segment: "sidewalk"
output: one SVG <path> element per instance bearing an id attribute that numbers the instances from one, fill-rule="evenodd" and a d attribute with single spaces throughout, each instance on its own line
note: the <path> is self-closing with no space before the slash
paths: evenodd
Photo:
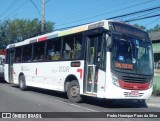
<path id="1" fill-rule="evenodd" d="M 146 100 L 146 103 L 148 107 L 153 107 L 160 108 L 160 97 L 157 97 L 151 96 L 150 99 Z"/>

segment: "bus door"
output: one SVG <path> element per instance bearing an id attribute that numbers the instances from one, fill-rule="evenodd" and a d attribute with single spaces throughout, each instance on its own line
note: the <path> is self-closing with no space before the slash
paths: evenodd
<path id="1" fill-rule="evenodd" d="M 13 69 L 14 55 L 14 50 L 10 50 L 8 51 L 9 59 L 8 57 L 9 61 L 8 71 L 9 69 L 8 73 L 9 77 L 9 82 L 12 83 L 13 83 Z"/>
<path id="2" fill-rule="evenodd" d="M 97 93 L 97 91 L 98 85 L 97 87 L 99 67 L 100 61 L 101 50 L 102 42 L 102 34 L 97 34 L 99 35 L 89 36 L 87 38 L 87 45 L 86 62 L 86 69 L 85 88 L 86 86 L 85 92 L 88 93 Z"/>

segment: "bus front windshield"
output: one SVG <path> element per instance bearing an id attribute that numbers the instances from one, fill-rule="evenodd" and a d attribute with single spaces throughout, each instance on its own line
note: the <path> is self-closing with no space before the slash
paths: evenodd
<path id="1" fill-rule="evenodd" d="M 135 38 L 137 37 L 131 37 L 126 35 L 120 34 L 122 35 L 115 34 L 114 36 L 113 34 L 113 38 L 112 55 L 112 67 L 117 71 L 129 73 L 139 74 L 148 75 L 152 75 L 153 73 L 153 57 L 151 43 L 148 41 L 141 39 Z"/>

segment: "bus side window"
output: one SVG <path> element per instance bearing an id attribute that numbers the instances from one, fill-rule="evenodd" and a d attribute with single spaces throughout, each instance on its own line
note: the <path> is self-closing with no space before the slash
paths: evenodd
<path id="1" fill-rule="evenodd" d="M 32 45 L 27 45 L 23 47 L 23 56 L 22 54 L 23 58 L 22 56 L 23 62 L 31 62 L 31 58 L 32 50 Z"/>
<path id="2" fill-rule="evenodd" d="M 33 49 L 33 61 L 43 61 L 44 59 L 45 43 L 43 42 L 38 42 L 40 43 L 36 43 L 32 46 L 34 46 Z"/>
<path id="3" fill-rule="evenodd" d="M 82 34 L 75 34 L 77 35 L 72 35 L 65 37 L 64 36 L 63 43 L 63 51 L 62 49 L 63 53 L 63 59 L 65 60 L 80 59 L 82 54 L 81 50 L 82 52 Z"/>
<path id="4" fill-rule="evenodd" d="M 17 47 L 15 50 L 15 63 L 17 63 L 21 62 L 21 56 L 22 48 L 21 47 Z"/>
<path id="5" fill-rule="evenodd" d="M 52 39 L 47 41 L 46 57 L 46 59 L 49 61 L 55 61 L 60 60 L 61 54 L 60 56 L 61 50 L 61 38 L 56 38 L 58 39 Z"/>

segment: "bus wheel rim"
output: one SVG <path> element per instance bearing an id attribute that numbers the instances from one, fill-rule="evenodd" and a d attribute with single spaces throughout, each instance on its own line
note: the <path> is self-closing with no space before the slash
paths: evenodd
<path id="1" fill-rule="evenodd" d="M 73 86 L 70 90 L 70 93 L 72 97 L 77 97 L 79 94 L 79 88 L 77 86 Z"/>

